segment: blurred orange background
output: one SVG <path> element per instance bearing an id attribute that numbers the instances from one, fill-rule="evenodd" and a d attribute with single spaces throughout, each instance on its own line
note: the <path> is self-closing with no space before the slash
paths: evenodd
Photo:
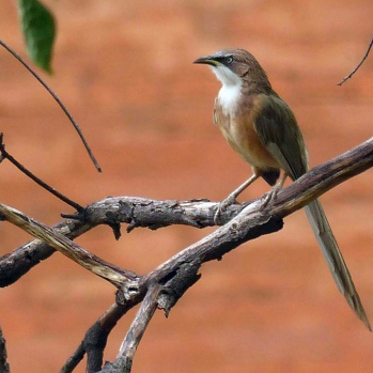
<path id="1" fill-rule="evenodd" d="M 69 0 L 65 1 L 44 1 L 57 17 L 58 29 L 52 77 L 40 73 L 62 99 L 80 125 L 103 169 L 103 175 L 96 172 L 71 125 L 53 100 L 22 66 L 4 50 L 0 50 L 0 125 L 8 151 L 42 179 L 83 205 L 105 197 L 122 195 L 164 199 L 207 198 L 220 201 L 251 174 L 250 167 L 234 154 L 212 123 L 212 111 L 219 84 L 207 68 L 191 64 L 195 58 L 228 47 L 240 47 L 250 50 L 265 68 L 275 89 L 294 110 L 307 141 L 312 167 L 357 145 L 372 136 L 373 60 L 372 54 L 355 76 L 341 87 L 336 84 L 354 68 L 364 54 L 372 36 L 373 4 L 371 0 L 257 1 L 186 0 L 140 1 Z M 300 211 L 286 219 L 283 231 L 249 242 L 223 258 L 222 262 L 212 262 L 202 267 L 202 279 L 188 291 L 166 320 L 162 312 L 157 312 L 143 338 L 134 362 L 133 372 L 223 373 L 240 372 L 292 372 L 317 373 L 370 372 L 373 365 L 373 336 L 354 315 L 337 289 L 323 260 L 304 213 Z M 0 319 L 6 339 L 12 372 L 57 372 L 79 344 L 85 332 L 114 300 L 114 287 L 56 253 L 11 286 L 1 290 Z M 372 171 L 368 171 L 330 191 L 321 199 L 369 316 L 373 322 Z M 108 227 L 99 227 L 76 241 L 104 259 L 143 275 L 180 250 L 213 231 L 174 226 L 156 231 L 138 229 L 116 241 Z M 71 209 L 34 184 L 7 162 L 0 165 L 0 193 L 2 201 L 47 224 L 58 223 L 60 212 L 71 213 Z M 0 31 L 2 39 L 25 56 L 15 3 L 3 0 L 0 4 Z M 0 235 L 1 256 L 28 240 L 29 236 L 6 223 L 2 223 Z M 110 337 L 105 358 L 113 360 L 134 314 L 134 310 L 125 316 Z M 265 182 L 259 180 L 240 199 L 257 198 L 269 189 Z M 84 372 L 85 364 L 81 364 L 77 372 Z"/>

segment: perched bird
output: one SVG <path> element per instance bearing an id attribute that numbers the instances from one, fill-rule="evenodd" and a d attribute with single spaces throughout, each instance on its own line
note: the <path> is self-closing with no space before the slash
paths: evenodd
<path id="1" fill-rule="evenodd" d="M 308 171 L 308 155 L 304 139 L 293 113 L 289 107 L 272 88 L 265 72 L 259 63 L 252 54 L 242 49 L 226 49 L 205 57 L 198 58 L 194 63 L 210 65 L 213 71 L 222 84 L 221 88 L 215 101 L 214 116 L 214 122 L 220 129 L 225 138 L 237 154 L 252 166 L 253 175 L 249 179 L 230 194 L 219 209 L 235 202 L 236 197 L 249 185 L 261 176 L 269 185 L 274 186 L 279 178 L 281 169 L 285 173 L 275 188 L 281 188 L 287 175 L 294 181 Z M 314 200 L 305 207 L 309 221 L 336 283 L 340 291 L 356 314 L 371 331 L 370 324 L 349 272 L 319 200 Z"/>

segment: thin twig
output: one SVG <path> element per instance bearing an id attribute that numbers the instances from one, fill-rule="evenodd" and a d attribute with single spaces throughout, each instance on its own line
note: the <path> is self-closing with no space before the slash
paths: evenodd
<path id="1" fill-rule="evenodd" d="M 73 201 L 62 194 L 52 187 L 47 184 L 35 175 L 32 173 L 5 150 L 5 145 L 3 142 L 3 133 L 0 133 L 0 144 L 1 162 L 3 159 L 7 159 L 16 167 L 22 172 L 39 185 L 61 200 L 62 201 L 71 206 L 79 212 L 84 212 L 84 207 Z"/>
<path id="2" fill-rule="evenodd" d="M 96 168 L 99 172 L 103 172 L 92 152 L 87 142 L 84 137 L 80 128 L 68 110 L 59 98 L 54 92 L 38 75 L 17 53 L 4 42 L 0 38 L 0 45 L 2 46 L 18 60 L 37 80 L 48 92 L 54 99 L 58 104 L 73 125 L 79 136 L 83 144 Z"/>
<path id="3" fill-rule="evenodd" d="M 66 362 L 60 371 L 60 373 L 71 373 L 83 359 L 86 352 L 85 348 L 84 347 L 84 341 L 82 341 L 75 352 L 73 354 Z"/>
<path id="4" fill-rule="evenodd" d="M 365 54 L 362 59 L 352 72 L 346 76 L 346 77 L 342 79 L 342 81 L 337 84 L 337 85 L 341 86 L 344 82 L 351 78 L 357 71 L 366 59 L 368 56 L 373 45 L 373 36 L 372 38 L 369 45 L 367 50 Z"/>

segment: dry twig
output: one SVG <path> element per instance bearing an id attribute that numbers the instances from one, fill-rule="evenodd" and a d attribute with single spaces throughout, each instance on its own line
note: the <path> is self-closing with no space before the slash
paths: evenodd
<path id="1" fill-rule="evenodd" d="M 102 170 L 94 156 L 79 126 L 74 119 L 64 104 L 54 92 L 24 60 L 11 48 L 4 42 L 0 38 L 0 45 L 4 48 L 24 66 L 33 76 L 47 91 L 53 98 L 57 103 L 63 111 L 73 125 L 79 136 L 88 154 L 97 170 L 97 171 L 102 172 Z"/>
<path id="2" fill-rule="evenodd" d="M 162 287 L 158 284 L 152 284 L 149 288 L 142 302 L 142 304 L 133 321 L 128 331 L 120 348 L 120 350 L 113 364 L 106 364 L 102 371 L 106 373 L 112 373 L 117 372 L 130 373 L 131 371 L 133 360 L 139 344 L 147 326 L 149 323 L 157 308 L 158 297 Z"/>
<path id="3" fill-rule="evenodd" d="M 36 222 L 32 219 L 7 206 L 0 204 L 0 215 L 4 219 L 46 242 L 90 271 L 114 284 L 118 289 L 117 304 L 112 306 L 89 331 L 76 352 L 65 366 L 63 372 L 70 372 L 83 357 L 84 352 L 88 352 L 89 372 L 97 371 L 102 363 L 102 356 L 109 333 L 123 314 L 146 297 L 147 301 L 143 305 L 128 334 L 116 361 L 112 364 L 107 364 L 102 371 L 108 373 L 130 372 L 133 357 L 145 329 L 158 305 L 168 313 L 185 291 L 199 279 L 198 270 L 204 262 L 219 259 L 225 254 L 247 241 L 265 234 L 274 232 L 282 228 L 282 219 L 340 183 L 368 169 L 373 166 L 373 137 L 364 143 L 332 160 L 311 170 L 286 188 L 279 191 L 276 198 L 267 203 L 264 209 L 261 199 L 242 206 L 236 205 L 231 207 L 225 216 L 227 223 L 208 236 L 178 253 L 145 276 L 139 277 L 128 271 L 117 267 L 100 259 L 67 239 L 61 232 L 65 227 L 59 226 L 60 232 Z M 177 223 L 200 227 L 213 224 L 217 204 L 205 201 L 189 202 L 168 201 L 160 202 L 123 197 L 118 199 L 105 200 L 91 205 L 86 208 L 88 219 L 77 228 L 80 233 L 100 223 L 109 224 L 108 220 L 118 222 L 128 222 L 132 227 L 143 226 L 155 229 Z M 33 242 L 34 250 L 38 251 L 41 244 Z M 77 232 L 69 231 L 69 235 L 78 236 Z M 20 251 L 27 250 L 24 246 Z M 235 217 L 229 220 L 235 212 Z"/>
<path id="4" fill-rule="evenodd" d="M 1 157 L 0 162 L 5 159 L 9 160 L 12 164 L 28 177 L 40 186 L 45 189 L 52 194 L 65 203 L 71 206 L 79 212 L 82 213 L 84 212 L 84 208 L 77 203 L 68 198 L 58 191 L 43 181 L 35 175 L 14 158 L 13 156 L 6 151 L 4 142 L 3 141 L 3 133 L 0 133 L 0 151 Z"/>
<path id="5" fill-rule="evenodd" d="M 340 81 L 337 85 L 341 86 L 342 84 L 353 76 L 361 66 L 368 56 L 373 45 L 373 36 L 366 52 L 361 60 L 351 73 L 349 74 Z"/>

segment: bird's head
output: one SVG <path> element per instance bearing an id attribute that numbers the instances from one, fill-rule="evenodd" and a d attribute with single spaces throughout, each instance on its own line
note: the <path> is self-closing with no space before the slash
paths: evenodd
<path id="1" fill-rule="evenodd" d="M 253 82 L 258 83 L 269 84 L 267 77 L 263 69 L 253 55 L 249 52 L 243 49 L 224 49 L 213 54 L 196 59 L 193 63 L 202 64 L 206 64 L 210 66 L 217 77 L 222 83 L 225 86 L 247 83 L 249 84 Z"/>

